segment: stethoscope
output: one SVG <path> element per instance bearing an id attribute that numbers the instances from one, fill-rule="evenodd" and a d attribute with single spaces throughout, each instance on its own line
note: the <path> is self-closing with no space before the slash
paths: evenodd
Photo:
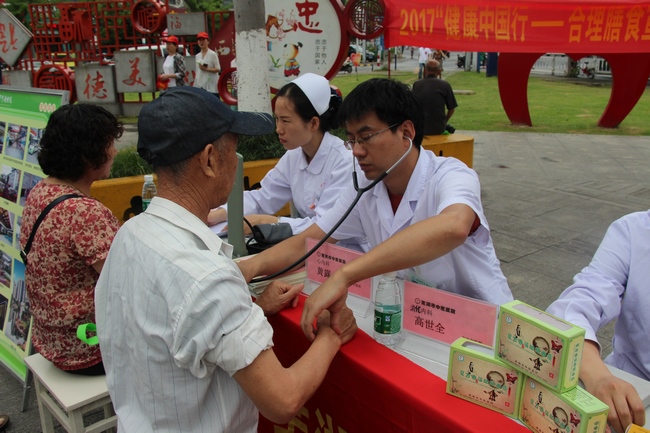
<path id="1" fill-rule="evenodd" d="M 401 163 L 407 156 L 410 152 L 413 146 L 412 138 L 404 137 L 408 140 L 410 144 L 407 150 L 393 165 L 365 187 L 359 189 L 358 179 L 355 164 L 355 158 L 353 154 L 353 182 L 354 188 L 357 193 L 354 200 L 346 211 L 336 224 L 331 229 L 315 246 L 299 259 L 295 262 L 282 270 L 266 276 L 254 278 L 250 281 L 251 284 L 266 281 L 274 278 L 287 272 L 296 267 L 303 262 L 309 257 L 328 240 L 331 236 L 345 220 L 351 212 L 363 194 L 373 188 Z"/>

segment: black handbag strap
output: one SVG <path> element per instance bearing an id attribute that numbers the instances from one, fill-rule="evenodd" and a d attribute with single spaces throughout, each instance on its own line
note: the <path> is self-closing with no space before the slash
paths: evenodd
<path id="1" fill-rule="evenodd" d="M 24 249 L 20 253 L 22 259 L 24 264 L 27 265 L 27 255 L 29 252 L 36 232 L 38 228 L 48 213 L 57 205 L 63 201 L 68 199 L 82 196 L 78 194 L 66 194 L 56 198 L 45 207 L 35 222 L 33 227 L 29 238 Z"/>

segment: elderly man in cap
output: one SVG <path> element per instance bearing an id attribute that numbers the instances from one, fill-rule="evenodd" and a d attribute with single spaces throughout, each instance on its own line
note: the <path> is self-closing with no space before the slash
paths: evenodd
<path id="1" fill-rule="evenodd" d="M 209 35 L 205 32 L 200 32 L 197 36 L 197 41 L 200 48 L 200 52 L 196 54 L 196 77 L 193 85 L 206 90 L 218 96 L 217 84 L 218 80 L 218 74 L 221 70 L 219 59 L 215 51 L 209 49 Z"/>
<path id="2" fill-rule="evenodd" d="M 338 335 L 328 325 L 330 318 L 323 316 L 317 337 L 303 357 L 287 369 L 282 366 L 271 349 L 273 331 L 265 317 L 294 302 L 303 285 L 272 283 L 253 303 L 244 278 L 231 257 L 232 247 L 213 234 L 206 224 L 209 210 L 225 202 L 233 185 L 237 165 L 236 148 L 238 134 L 258 135 L 272 132 L 274 125 L 268 114 L 234 112 L 205 90 L 191 87 L 181 87 L 170 90 L 142 108 L 138 123 L 138 152 L 153 165 L 158 178 L 159 192 L 145 212 L 126 222 L 116 235 L 96 289 L 97 324 L 109 390 L 118 418 L 118 430 L 123 433 L 138 431 L 193 432 L 256 432 L 259 412 L 276 423 L 287 423 L 319 386 L 340 346 L 353 337 L 357 327 L 352 314 L 348 309 L 342 332 Z"/>

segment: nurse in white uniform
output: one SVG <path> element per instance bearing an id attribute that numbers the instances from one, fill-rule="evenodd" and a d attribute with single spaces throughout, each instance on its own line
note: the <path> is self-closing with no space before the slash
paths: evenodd
<path id="1" fill-rule="evenodd" d="M 261 189 L 244 191 L 244 215 L 252 225 L 281 222 L 290 224 L 294 235 L 302 232 L 333 206 L 345 186 L 352 183 L 352 169 L 353 157 L 340 138 L 333 136 L 329 131 L 336 127 L 336 115 L 342 99 L 331 87 L 324 77 L 311 73 L 306 73 L 281 88 L 275 99 L 274 113 L 276 120 L 276 129 L 280 142 L 287 151 L 272 170 L 268 172 L 261 182 Z M 300 216 L 294 218 L 273 216 L 290 200 Z M 211 210 L 208 218 L 209 224 L 214 225 L 227 219 L 227 212 L 225 208 Z M 251 233 L 249 227 L 245 225 L 245 234 Z"/>

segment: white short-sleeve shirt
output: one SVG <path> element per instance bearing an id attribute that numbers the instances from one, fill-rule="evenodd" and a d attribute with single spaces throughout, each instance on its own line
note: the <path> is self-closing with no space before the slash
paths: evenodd
<path id="1" fill-rule="evenodd" d="M 383 181 L 364 194 L 350 214 L 333 235 L 338 240 L 356 237 L 366 237 L 369 246 L 373 248 L 405 228 L 436 215 L 452 204 L 465 204 L 472 208 L 480 219 L 481 225 L 463 244 L 440 258 L 400 272 L 404 278 L 414 275 L 420 280 L 440 289 L 497 304 L 502 304 L 514 299 L 502 271 L 493 246 L 488 224 L 483 212 L 480 196 L 480 186 L 477 174 L 456 158 L 437 157 L 430 151 L 420 149 L 418 160 L 398 209 L 394 214 L 387 191 Z M 333 207 L 316 224 L 327 233 L 345 212 L 357 194 L 351 184 Z M 360 173 L 358 186 L 363 187 L 371 183 Z"/>
<path id="2" fill-rule="evenodd" d="M 199 66 L 199 64 L 207 64 L 209 68 L 221 68 L 218 56 L 215 51 L 209 49 L 205 56 L 200 52 L 196 54 L 196 77 L 193 85 L 196 87 L 202 88 L 211 93 L 217 93 L 217 85 L 219 77 L 218 73 L 203 71 Z"/>
<path id="3" fill-rule="evenodd" d="M 96 317 L 101 350 L 107 373 L 107 384 L 118 418 L 118 430 L 122 432 L 257 432 L 258 410 L 234 379 L 233 374 L 249 365 L 262 351 L 272 347 L 272 330 L 261 309 L 253 303 L 244 278 L 235 263 L 230 259 L 232 247 L 213 234 L 204 223 L 185 209 L 170 201 L 155 196 L 146 212 L 127 221 L 116 235 L 96 287 Z"/>
<path id="4" fill-rule="evenodd" d="M 294 235 L 302 232 L 333 206 L 345 187 L 352 184 L 353 157 L 350 150 L 346 149 L 342 140 L 326 132 L 313 159 L 308 164 L 302 148 L 290 150 L 285 153 L 273 169 L 269 171 L 261 181 L 261 188 L 244 192 L 244 214 L 273 214 L 279 210 L 292 199 L 300 218 L 281 218 L 282 222 L 291 224 Z"/>

